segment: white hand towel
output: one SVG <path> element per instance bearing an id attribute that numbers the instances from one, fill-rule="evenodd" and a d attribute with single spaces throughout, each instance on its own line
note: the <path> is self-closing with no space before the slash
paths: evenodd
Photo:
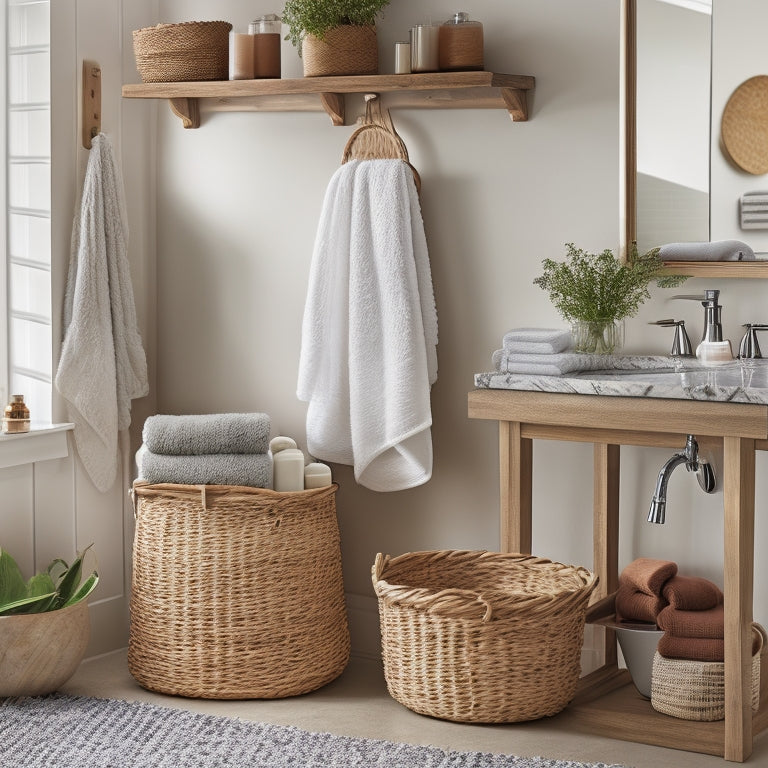
<path id="1" fill-rule="evenodd" d="M 650 355 L 638 356 L 605 355 L 571 352 L 552 354 L 512 354 L 501 348 L 492 354 L 493 367 L 501 373 L 512 373 L 528 375 L 562 376 L 568 373 L 617 370 L 641 372 L 645 370 L 674 369 L 674 362 L 667 357 Z"/>
<path id="2" fill-rule="evenodd" d="M 504 335 L 502 343 L 504 349 L 510 353 L 543 354 L 552 354 L 562 352 L 568 349 L 572 343 L 572 338 L 570 330 L 534 328 L 517 328 L 511 330 Z"/>
<path id="3" fill-rule="evenodd" d="M 413 487 L 430 480 L 432 469 L 430 387 L 437 377 L 437 320 L 428 254 L 419 202 L 411 168 L 401 160 L 350 161 L 339 168 L 330 181 L 323 206 L 314 249 L 304 317 L 297 392 L 299 399 L 309 403 L 307 417 L 307 449 L 319 459 L 354 466 L 355 479 L 362 485 L 376 491 L 393 491 Z"/>
<path id="4" fill-rule="evenodd" d="M 74 436 L 78 453 L 97 490 L 107 491 L 115 480 L 118 464 L 117 447 L 118 431 L 126 429 L 130 423 L 131 400 L 146 395 L 148 391 L 146 360 L 137 325 L 127 249 L 128 232 L 122 179 L 108 137 L 100 133 L 92 140 L 79 209 L 74 219 L 69 270 L 64 306 L 64 337 L 55 385 L 67 402 L 68 419 L 74 423 Z"/>

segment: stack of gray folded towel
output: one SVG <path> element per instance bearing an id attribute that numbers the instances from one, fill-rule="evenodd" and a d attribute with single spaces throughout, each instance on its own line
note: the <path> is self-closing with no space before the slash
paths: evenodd
<path id="1" fill-rule="evenodd" d="M 501 349 L 495 351 L 492 357 L 494 368 L 502 373 L 511 373 L 558 376 L 570 372 L 582 370 L 591 362 L 589 358 L 595 357 L 599 360 L 602 356 L 594 356 L 568 351 L 572 345 L 572 337 L 569 330 L 540 328 L 514 328 L 504 335 Z M 603 365 L 605 359 L 602 355 Z"/>
<path id="2" fill-rule="evenodd" d="M 272 460 L 268 452 L 271 424 L 269 416 L 263 413 L 230 413 L 195 415 L 158 415 L 147 418 L 143 430 L 143 443 L 136 456 L 140 480 L 155 483 L 237 485 L 265 488 L 272 487 Z"/>

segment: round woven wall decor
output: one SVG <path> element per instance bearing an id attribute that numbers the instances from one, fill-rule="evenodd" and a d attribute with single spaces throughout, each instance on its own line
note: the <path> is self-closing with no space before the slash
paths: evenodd
<path id="1" fill-rule="evenodd" d="M 735 164 L 749 173 L 757 175 L 768 173 L 768 76 L 760 75 L 748 79 L 735 90 L 729 99 L 724 110 L 721 125 L 722 140 L 728 154 Z"/>

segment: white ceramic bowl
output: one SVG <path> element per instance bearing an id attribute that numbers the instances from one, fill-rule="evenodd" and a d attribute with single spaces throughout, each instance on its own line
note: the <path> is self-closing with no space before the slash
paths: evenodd
<path id="1" fill-rule="evenodd" d="M 665 632 L 652 628 L 630 628 L 616 627 L 617 636 L 622 653 L 633 682 L 639 693 L 650 700 L 651 696 L 651 685 L 653 660 L 659 640 Z"/>

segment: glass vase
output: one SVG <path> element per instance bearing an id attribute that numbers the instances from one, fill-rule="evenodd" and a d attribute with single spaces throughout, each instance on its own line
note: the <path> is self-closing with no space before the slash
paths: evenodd
<path id="1" fill-rule="evenodd" d="M 624 320 L 611 320 L 575 320 L 572 326 L 572 333 L 575 351 L 584 353 L 609 355 L 613 354 L 622 348 L 624 341 Z"/>

